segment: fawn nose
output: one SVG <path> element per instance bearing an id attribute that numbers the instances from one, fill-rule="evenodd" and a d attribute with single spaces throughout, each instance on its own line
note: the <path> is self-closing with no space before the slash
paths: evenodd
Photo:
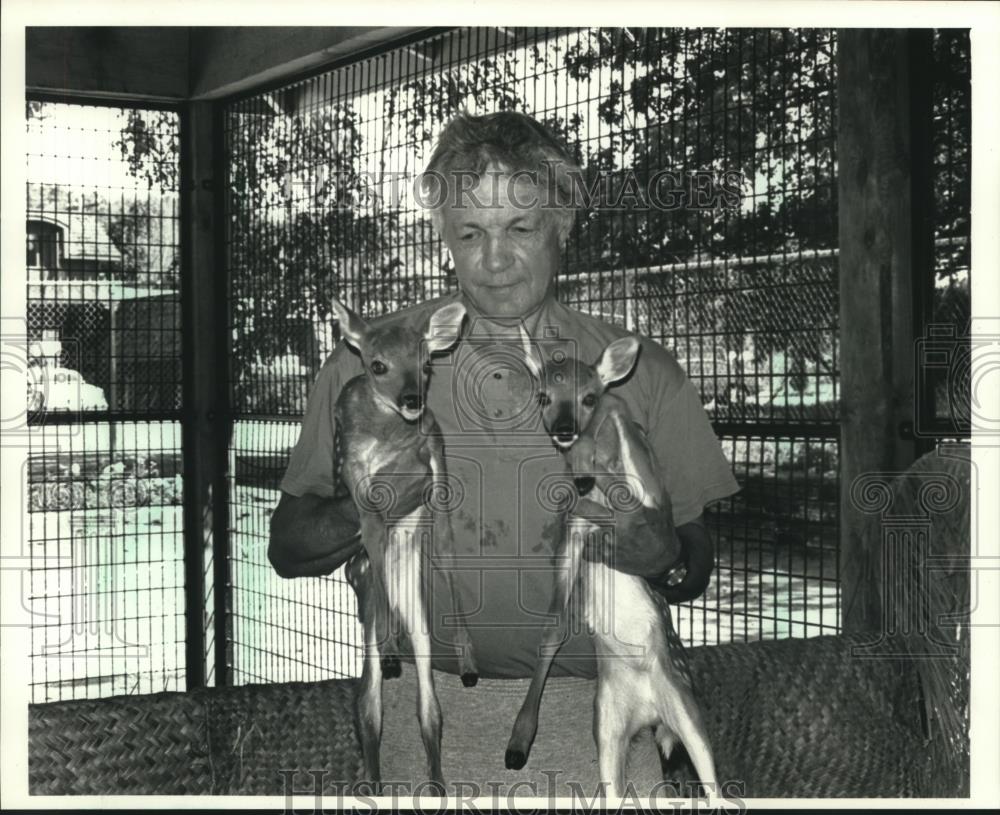
<path id="1" fill-rule="evenodd" d="M 414 393 L 403 394 L 401 399 L 403 408 L 414 410 L 418 410 L 422 405 L 422 399 L 418 394 Z"/>
<path id="2" fill-rule="evenodd" d="M 572 424 L 560 423 L 553 428 L 554 434 L 558 441 L 563 442 L 572 442 L 575 436 L 575 429 Z"/>

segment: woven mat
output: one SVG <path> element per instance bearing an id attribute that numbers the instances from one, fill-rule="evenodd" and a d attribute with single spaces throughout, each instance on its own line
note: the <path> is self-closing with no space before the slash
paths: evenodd
<path id="1" fill-rule="evenodd" d="M 327 795 L 361 776 L 360 752 L 353 722 L 355 681 L 334 680 L 315 683 L 293 683 L 119 697 L 100 700 L 78 700 L 29 706 L 29 788 L 32 794 L 285 794 L 289 789 L 311 795 L 319 788 Z"/>
<path id="2" fill-rule="evenodd" d="M 284 794 L 290 782 L 299 793 L 312 794 L 317 780 L 326 795 L 361 776 L 353 713 L 355 683 L 349 679 L 312 683 L 293 683 L 30 705 L 29 781 L 32 794 Z M 691 666 L 717 758 L 720 780 L 741 781 L 748 797 L 895 797 L 957 794 L 951 790 L 933 788 L 934 776 L 920 726 L 920 691 L 913 663 L 892 659 L 860 659 L 851 652 L 864 638 L 821 637 L 689 649 Z"/>
<path id="3" fill-rule="evenodd" d="M 820 637 L 693 649 L 689 651 L 697 695 L 703 707 L 721 781 L 743 781 L 746 797 L 901 797 L 955 794 L 946 790 L 931 791 L 933 782 L 919 718 L 920 690 L 912 663 L 895 659 L 861 658 L 852 655 L 852 648 L 875 641 L 870 637 Z M 890 645 L 885 643 L 865 652 L 890 654 Z"/>

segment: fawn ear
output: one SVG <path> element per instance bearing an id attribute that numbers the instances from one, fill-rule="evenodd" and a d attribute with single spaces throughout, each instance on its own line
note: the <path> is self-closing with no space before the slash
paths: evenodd
<path id="1" fill-rule="evenodd" d="M 525 363 L 533 376 L 540 381 L 543 379 L 543 367 L 537 346 L 532 343 L 522 323 L 519 327 L 520 337 Z"/>
<path id="2" fill-rule="evenodd" d="M 465 307 L 462 303 L 456 302 L 442 307 L 433 313 L 429 321 L 425 336 L 427 351 L 430 354 L 448 349 L 458 341 L 461 331 L 462 323 L 466 313 Z"/>
<path id="3" fill-rule="evenodd" d="M 594 366 L 599 379 L 605 388 L 627 376 L 635 365 L 640 346 L 637 338 L 633 336 L 628 336 L 618 339 L 607 346 Z"/>
<path id="4" fill-rule="evenodd" d="M 339 324 L 341 336 L 352 346 L 359 351 L 368 327 L 364 320 L 337 300 L 333 299 L 331 305 L 332 311 Z"/>

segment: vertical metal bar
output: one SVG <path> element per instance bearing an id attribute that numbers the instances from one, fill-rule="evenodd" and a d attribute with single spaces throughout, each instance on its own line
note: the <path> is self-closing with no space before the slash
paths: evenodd
<path id="1" fill-rule="evenodd" d="M 214 318 L 211 322 L 214 338 L 210 367 L 214 374 L 213 404 L 207 417 L 214 430 L 212 486 L 213 490 L 212 527 L 214 579 L 214 655 L 216 684 L 227 686 L 232 683 L 231 589 L 229 536 L 231 500 L 229 462 L 233 423 L 233 414 L 230 402 L 231 388 L 229 312 L 229 260 L 226 219 L 229 173 L 225 136 L 225 111 L 221 102 L 211 106 L 211 148 L 213 192 L 212 209 L 213 224 L 211 246 L 213 261 L 212 287 L 214 295 Z"/>
<path id="2" fill-rule="evenodd" d="M 193 204 L 194 167 L 196 148 L 190 110 L 185 108 L 180 115 L 181 155 L 181 239 L 182 401 L 182 466 L 184 474 L 183 507 L 185 578 L 185 655 L 186 683 L 188 691 L 205 685 L 203 594 L 204 590 L 202 557 L 205 545 L 202 535 L 201 519 L 203 504 L 197 472 L 198 436 L 196 425 L 199 395 L 194 374 L 195 347 L 194 335 L 196 319 L 195 291 L 197 287 L 193 244 L 195 208 Z"/>
<path id="3" fill-rule="evenodd" d="M 916 29 L 908 32 L 907 41 L 908 49 L 911 175 L 911 211 L 913 326 L 913 337 L 923 336 L 927 325 L 933 318 L 935 263 L 934 229 L 935 223 L 933 138 L 934 68 L 933 29 Z M 934 416 L 934 387 L 923 387 L 914 393 L 914 407 L 921 411 L 921 416 Z M 917 456 L 934 449 L 934 439 L 918 436 L 915 441 Z"/>
<path id="4" fill-rule="evenodd" d="M 225 684 L 228 581 L 226 460 L 230 435 L 226 394 L 228 364 L 225 347 L 224 247 L 218 237 L 223 222 L 219 217 L 222 179 L 217 114 L 211 103 L 188 103 L 181 116 L 182 188 L 181 204 L 182 278 L 182 443 L 185 481 L 184 506 L 187 688 L 204 686 L 207 673 L 205 587 L 205 560 L 212 553 L 215 606 L 215 682 Z"/>

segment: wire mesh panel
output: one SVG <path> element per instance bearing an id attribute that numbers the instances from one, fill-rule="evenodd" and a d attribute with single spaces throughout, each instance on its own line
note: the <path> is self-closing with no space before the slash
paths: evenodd
<path id="1" fill-rule="evenodd" d="M 232 644 L 232 679 L 234 683 L 308 681 L 316 679 L 360 675 L 362 641 L 358 627 L 355 595 L 340 571 L 326 578 L 302 578 L 292 581 L 278 579 L 266 556 L 270 513 L 274 508 L 288 453 L 297 440 L 299 425 L 285 421 L 248 420 L 235 422 L 229 467 L 232 476 L 230 516 L 232 528 L 230 542 L 231 619 L 229 627 Z"/>
<path id="2" fill-rule="evenodd" d="M 719 547 L 716 581 L 693 608 L 679 608 L 680 632 L 691 643 L 710 643 L 749 638 L 813 635 L 836 632 L 839 628 L 837 538 L 837 357 L 838 305 L 835 140 L 835 35 L 823 30 L 687 30 L 663 32 L 627 30 L 590 31 L 569 46 L 563 61 L 601 100 L 596 116 L 577 113 L 570 121 L 589 124 L 587 139 L 581 141 L 584 162 L 623 179 L 606 197 L 608 205 L 587 213 L 560 289 L 565 301 L 648 335 L 671 349 L 700 393 L 742 487 L 739 495 L 715 504 L 707 513 Z M 645 195 L 631 199 L 621 194 L 629 177 Z"/>
<path id="3" fill-rule="evenodd" d="M 839 630 L 840 604 L 838 557 L 838 439 L 819 437 L 803 432 L 797 436 L 784 432 L 767 435 L 752 433 L 719 435 L 742 489 L 739 493 L 720 502 L 711 512 L 719 548 L 717 570 L 709 588 L 694 606 L 677 608 L 678 627 L 686 639 L 704 643 L 823 635 Z"/>
<path id="4" fill-rule="evenodd" d="M 931 154 L 932 158 L 930 206 L 934 244 L 929 279 L 916 281 L 923 304 L 924 356 L 918 369 L 918 408 L 923 429 L 940 438 L 969 438 L 974 415 L 973 406 L 978 400 L 973 393 L 972 369 L 974 355 L 996 342 L 993 337 L 977 338 L 971 324 L 971 218 L 971 99 L 969 30 L 945 29 L 933 31 L 932 46 Z"/>
<path id="5" fill-rule="evenodd" d="M 354 603 L 340 576 L 282 582 L 266 561 L 267 522 L 311 384 L 334 344 L 329 301 L 335 295 L 367 317 L 387 313 L 455 288 L 451 259 L 409 190 L 444 123 L 458 111 L 522 110 L 544 123 L 566 142 L 582 167 L 587 201 L 567 245 L 557 286 L 563 302 L 652 337 L 671 349 L 697 387 L 743 490 L 708 512 L 718 547 L 717 578 L 708 594 L 680 612 L 681 632 L 690 643 L 834 633 L 839 629 L 838 497 L 838 294 L 835 34 L 825 30 L 675 29 L 543 29 L 510 27 L 457 29 L 428 36 L 329 72 L 226 104 L 225 142 L 229 158 L 226 207 L 232 349 L 232 396 L 240 429 L 232 450 L 237 503 L 232 534 L 243 543 L 234 550 L 234 682 L 266 678 L 320 678 L 357 670 L 358 631 L 347 625 Z M 935 154 L 940 188 L 954 217 L 938 221 L 939 266 L 962 267 L 947 249 L 968 224 L 961 175 L 967 168 L 967 99 L 960 87 L 940 85 L 935 104 L 941 143 Z M 938 60 L 967 71 L 967 38 L 936 34 Z"/>
<path id="6" fill-rule="evenodd" d="M 31 683 L 33 702 L 176 689 L 184 687 L 184 593 L 180 405 L 179 214 L 178 210 L 179 122 L 174 112 L 30 100 L 27 104 L 28 170 L 26 227 L 28 392 L 28 467 L 24 479 L 30 569 L 23 587 L 32 617 Z"/>
<path id="7" fill-rule="evenodd" d="M 709 594 L 681 613 L 682 634 L 692 643 L 828 633 L 838 628 L 837 499 L 837 304 L 834 36 L 828 31 L 472 28 L 443 33 L 307 80 L 234 102 L 226 109 L 226 142 L 230 158 L 227 211 L 234 372 L 233 397 L 244 429 L 235 454 L 241 501 L 232 530 L 252 547 L 237 554 L 242 582 L 234 580 L 234 679 L 326 676 L 357 669 L 357 630 L 331 660 L 308 671 L 295 636 L 283 640 L 269 608 L 298 602 L 297 630 L 318 642 L 330 639 L 331 622 L 350 600 L 339 577 L 281 582 L 265 561 L 267 521 L 310 385 L 333 345 L 329 301 L 334 294 L 368 316 L 390 312 L 454 288 L 450 257 L 406 187 L 423 167 L 443 122 L 461 109 L 476 113 L 515 108 L 537 117 L 565 140 L 583 168 L 591 205 L 578 218 L 559 279 L 559 297 L 568 304 L 650 336 L 672 349 L 700 391 L 744 491 L 712 509 L 709 517 L 718 540 L 718 578 Z M 271 673 L 261 667 L 260 649 L 268 650 Z M 269 462 L 252 473 L 239 461 Z"/>

